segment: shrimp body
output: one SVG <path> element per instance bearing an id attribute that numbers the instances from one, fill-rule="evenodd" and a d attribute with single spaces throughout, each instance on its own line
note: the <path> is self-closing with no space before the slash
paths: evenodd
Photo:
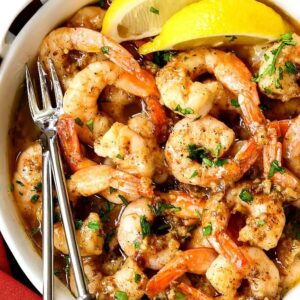
<path id="1" fill-rule="evenodd" d="M 207 72 L 215 75 L 217 79 L 228 89 L 238 97 L 239 102 L 245 122 L 249 127 L 252 133 L 256 133 L 265 122 L 264 117 L 258 106 L 259 100 L 255 84 L 251 80 L 252 75 L 245 65 L 233 54 L 213 49 L 199 48 L 191 51 L 181 53 L 173 58 L 158 74 L 156 81 L 164 104 L 171 109 L 180 113 L 184 112 L 184 114 L 192 118 L 206 115 L 210 110 L 212 106 L 214 98 L 217 94 L 218 84 L 215 82 L 208 82 L 204 84 L 197 82 L 192 82 L 200 75 Z"/>
<path id="2" fill-rule="evenodd" d="M 266 297 L 274 297 L 277 295 L 279 283 L 279 272 L 275 265 L 260 248 L 253 247 L 242 247 L 243 254 L 248 257 L 250 267 L 246 273 L 241 273 L 235 269 L 233 265 L 228 263 L 228 261 L 221 256 L 212 262 L 206 273 L 207 278 L 216 290 L 223 295 L 234 298 L 237 289 L 241 283 L 243 278 L 247 279 L 249 283 L 251 291 L 251 295 L 260 299 Z"/>
<path id="3" fill-rule="evenodd" d="M 192 249 L 181 252 L 182 251 L 178 251 L 177 255 L 172 259 L 154 276 L 150 279 L 146 287 L 146 294 L 150 297 L 152 297 L 159 293 L 163 291 L 174 281 L 183 275 L 187 272 L 189 272 L 200 275 L 205 273 L 209 267 L 216 257 L 216 253 L 213 249 L 207 248 L 200 248 L 196 249 Z"/>
<path id="4" fill-rule="evenodd" d="M 68 182 L 68 187 L 71 199 L 73 200 L 81 196 L 87 197 L 99 193 L 109 200 L 118 204 L 122 204 L 122 196 L 126 198 L 129 201 L 133 201 L 143 197 L 152 197 L 153 193 L 153 187 L 150 179 L 145 177 L 139 178 L 127 173 L 117 170 L 110 166 L 106 165 L 96 165 L 84 168 L 74 173 Z"/>
<path id="5" fill-rule="evenodd" d="M 229 190 L 226 195 L 226 200 L 232 210 L 237 211 L 245 215 L 246 215 L 246 224 L 239 232 L 239 240 L 243 242 L 247 242 L 251 245 L 258 247 L 265 250 L 269 250 L 276 247 L 285 225 L 285 216 L 282 204 L 282 200 L 278 194 L 274 193 L 267 194 L 250 192 L 252 189 L 251 184 L 246 182 L 239 185 Z M 251 195 L 252 200 L 248 202 L 243 201 L 241 198 L 245 191 Z"/>
<path id="6" fill-rule="evenodd" d="M 259 75 L 261 78 L 259 81 L 259 86 L 261 91 L 266 94 L 269 98 L 278 99 L 284 102 L 288 101 L 293 98 L 300 97 L 300 88 L 297 82 L 299 79 L 299 70 L 293 67 L 299 65 L 300 61 L 300 37 L 294 33 L 290 41 L 296 45 L 286 45 L 282 48 L 280 53 L 277 55 L 277 51 L 281 46 L 281 42 L 276 43 L 267 49 L 264 56 L 265 58 L 262 62 L 259 71 Z M 271 64 L 276 57 L 278 58 L 275 62 L 275 69 L 270 76 L 268 71 Z M 291 71 L 285 71 L 287 65 L 293 68 Z"/>
<path id="7" fill-rule="evenodd" d="M 97 31 L 101 31 L 104 17 L 106 11 L 96 6 L 87 6 L 77 11 L 75 15 L 69 20 L 68 19 L 67 26 L 70 27 L 82 27 L 91 29 Z"/>
<path id="8" fill-rule="evenodd" d="M 100 255 L 103 249 L 104 239 L 102 233 L 102 224 L 98 214 L 94 213 L 90 213 L 86 220 L 85 219 L 83 223 L 79 230 L 76 231 L 76 240 L 77 240 L 81 256 L 85 256 Z M 59 223 L 54 225 L 54 245 L 56 249 L 65 254 L 68 254 L 68 248 L 63 226 L 62 223 Z M 90 224 L 93 225 L 92 229 Z"/>
<path id="9" fill-rule="evenodd" d="M 36 228 L 39 224 L 37 217 L 37 215 L 41 206 L 41 197 L 42 169 L 42 150 L 40 144 L 36 142 L 25 149 L 19 157 L 17 163 L 17 167 L 13 177 L 13 184 L 14 188 L 13 190 L 15 199 L 23 217 L 30 224 L 31 228 Z"/>
<path id="10" fill-rule="evenodd" d="M 109 157 L 118 167 L 120 169 L 130 174 L 152 178 L 155 169 L 153 157 L 151 154 L 151 150 L 148 145 L 145 139 L 137 133 L 132 130 L 126 125 L 116 122 L 102 138 L 96 140 L 94 144 L 94 149 L 97 155 L 104 157 Z"/>
<path id="11" fill-rule="evenodd" d="M 282 153 L 284 161 L 290 171 L 291 170 L 299 179 L 300 177 L 300 114 L 298 117 L 291 121 L 291 124 L 285 135 L 283 143 L 283 151 Z"/>
<path id="12" fill-rule="evenodd" d="M 166 159 L 172 174 L 182 183 L 197 185 L 204 187 L 215 187 L 223 182 L 225 184 L 239 180 L 246 171 L 248 170 L 258 157 L 258 153 L 256 145 L 253 140 L 249 140 L 245 146 L 239 151 L 233 159 L 227 159 L 219 166 L 212 163 L 204 164 L 206 160 L 202 158 L 202 164 L 192 157 L 193 153 L 191 148 L 203 149 L 204 153 L 206 151 L 217 159 L 228 151 L 235 138 L 234 132 L 223 123 L 212 117 L 208 116 L 195 121 L 189 118 L 184 118 L 176 124 L 167 142 L 165 152 Z"/>
<path id="13" fill-rule="evenodd" d="M 122 249 L 127 256 L 133 257 L 137 256 L 141 258 L 142 257 L 144 262 L 147 267 L 156 270 L 161 269 L 177 252 L 180 245 L 178 241 L 170 234 L 159 236 L 143 236 L 142 220 L 146 220 L 149 224 L 153 223 L 155 216 L 152 207 L 155 203 L 147 199 L 140 199 L 129 204 L 123 212 L 118 230 L 118 241 Z M 167 212 L 183 219 L 199 219 L 199 217 L 195 211 L 196 210 L 201 212 L 204 206 L 202 199 L 193 198 L 182 192 L 173 191 L 167 194 L 159 194 L 158 199 L 164 203 L 170 204 L 177 208 L 178 211 L 174 212 Z M 135 245 L 141 245 L 137 248 Z M 152 243 L 153 237 L 154 239 L 154 243 Z"/>

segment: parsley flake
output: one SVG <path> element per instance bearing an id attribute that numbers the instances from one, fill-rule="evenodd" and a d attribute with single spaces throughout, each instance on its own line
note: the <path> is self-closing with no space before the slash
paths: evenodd
<path id="1" fill-rule="evenodd" d="M 259 220 L 257 223 L 258 226 L 260 227 L 264 225 L 265 223 L 265 221 L 263 220 Z"/>
<path id="2" fill-rule="evenodd" d="M 238 99 L 231 99 L 231 105 L 237 108 L 241 106 L 240 105 L 238 101 Z"/>
<path id="3" fill-rule="evenodd" d="M 285 172 L 285 169 L 278 164 L 280 163 L 276 160 L 273 160 L 271 164 L 271 165 L 268 176 L 269 178 L 273 177 L 276 172 L 278 172 L 282 174 Z"/>
<path id="4" fill-rule="evenodd" d="M 96 231 L 100 229 L 100 225 L 99 222 L 95 221 L 90 221 L 88 224 L 88 228 L 92 229 L 90 230 Z"/>
<path id="5" fill-rule="evenodd" d="M 101 47 L 101 49 L 102 53 L 108 55 L 109 53 L 109 47 L 108 46 L 105 46 Z"/>
<path id="6" fill-rule="evenodd" d="M 146 216 L 144 215 L 140 217 L 140 226 L 141 224 L 142 237 L 144 238 L 148 235 L 150 235 L 151 231 L 150 224 L 146 218 Z"/>
<path id="7" fill-rule="evenodd" d="M 198 171 L 195 170 L 192 174 L 190 178 L 191 179 L 198 176 L 199 175 Z"/>
<path id="8" fill-rule="evenodd" d="M 154 7 L 150 7 L 150 12 L 155 14 L 159 14 L 159 9 L 158 9 Z"/>
<path id="9" fill-rule="evenodd" d="M 35 203 L 39 200 L 40 196 L 36 194 L 34 195 L 32 195 L 31 199 L 30 199 L 32 203 Z"/>
<path id="10" fill-rule="evenodd" d="M 92 118 L 91 120 L 89 120 L 86 124 L 90 131 L 93 132 L 94 126 L 94 122 Z"/>
<path id="11" fill-rule="evenodd" d="M 135 273 L 134 278 L 135 282 L 139 282 L 141 279 L 141 275 L 137 273 Z"/>
<path id="12" fill-rule="evenodd" d="M 288 61 L 285 64 L 285 71 L 289 74 L 297 74 L 298 72 L 296 67 L 292 62 Z"/>
<path id="13" fill-rule="evenodd" d="M 119 194 L 118 196 L 121 201 L 122 201 L 125 206 L 127 206 L 129 203 L 127 199 L 122 195 Z"/>
<path id="14" fill-rule="evenodd" d="M 83 221 L 79 219 L 76 219 L 75 222 L 75 229 L 78 230 L 82 227 L 83 223 Z"/>
<path id="15" fill-rule="evenodd" d="M 75 117 L 75 122 L 78 126 L 83 127 L 84 123 L 83 122 L 78 116 L 76 119 Z"/>
<path id="16" fill-rule="evenodd" d="M 204 226 L 202 230 L 203 232 L 203 236 L 207 236 L 211 235 L 212 231 L 212 224 L 207 225 L 205 228 Z"/>
<path id="17" fill-rule="evenodd" d="M 194 110 L 193 109 L 188 107 L 189 108 L 183 108 L 178 104 L 175 109 L 175 111 L 180 113 L 184 115 L 186 115 L 193 114 L 194 112 Z"/>
<path id="18" fill-rule="evenodd" d="M 242 189 L 239 195 L 239 198 L 243 201 L 247 203 L 248 203 L 252 202 L 254 197 L 253 196 L 247 189 Z"/>

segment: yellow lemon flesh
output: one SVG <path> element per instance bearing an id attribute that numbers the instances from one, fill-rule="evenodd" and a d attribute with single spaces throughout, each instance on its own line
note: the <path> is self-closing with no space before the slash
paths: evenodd
<path id="1" fill-rule="evenodd" d="M 104 18 L 103 24 L 102 33 L 112 38 L 118 42 L 129 40 L 135 40 L 159 34 L 164 23 L 175 13 L 185 6 L 198 1 L 199 0 L 114 0 L 108 10 Z"/>
<path id="2" fill-rule="evenodd" d="M 204 45 L 214 46 L 233 44 L 254 44 L 278 39 L 280 35 L 288 31 L 288 27 L 280 15 L 271 8 L 261 3 L 254 0 L 203 0 L 187 6 L 172 16 L 164 25 L 160 34 L 152 41 L 141 46 L 139 50 L 141 54 L 145 54 L 156 51 L 173 49 L 178 50 L 191 48 Z"/>

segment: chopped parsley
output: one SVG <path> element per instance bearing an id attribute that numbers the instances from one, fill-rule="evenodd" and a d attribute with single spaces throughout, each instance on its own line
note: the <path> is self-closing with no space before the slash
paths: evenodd
<path id="1" fill-rule="evenodd" d="M 291 62 L 287 61 L 285 64 L 285 71 L 289 74 L 297 74 L 298 72 L 296 66 Z"/>
<path id="2" fill-rule="evenodd" d="M 84 123 L 83 122 L 78 116 L 76 119 L 75 117 L 75 122 L 78 126 L 83 127 Z"/>
<path id="3" fill-rule="evenodd" d="M 108 46 L 105 46 L 101 47 L 101 49 L 102 53 L 108 55 L 109 53 L 109 47 Z"/>
<path id="4" fill-rule="evenodd" d="M 122 195 L 119 194 L 118 196 L 123 203 L 123 204 L 127 206 L 129 203 L 127 199 Z"/>
<path id="5" fill-rule="evenodd" d="M 155 215 L 155 216 L 159 216 L 163 214 L 167 209 L 171 209 L 175 212 L 182 210 L 180 208 L 175 206 L 171 204 L 160 202 L 158 202 L 154 205 L 149 205 L 149 206 Z"/>
<path id="6" fill-rule="evenodd" d="M 268 57 L 270 56 L 265 53 L 264 56 L 265 61 L 268 61 L 270 57 Z"/>
<path id="7" fill-rule="evenodd" d="M 94 126 L 94 122 L 92 118 L 91 120 L 89 120 L 86 124 L 90 131 L 93 132 Z"/>
<path id="8" fill-rule="evenodd" d="M 193 114 L 194 112 L 194 110 L 193 109 L 188 107 L 189 108 L 183 108 L 178 104 L 175 109 L 175 111 L 180 113 L 184 115 L 186 115 Z"/>
<path id="9" fill-rule="evenodd" d="M 201 221 L 202 219 L 202 217 L 199 211 L 197 209 L 195 212 L 197 216 Z"/>
<path id="10" fill-rule="evenodd" d="M 141 243 L 137 241 L 134 242 L 134 247 L 135 249 L 139 249 L 141 245 Z"/>
<path id="11" fill-rule="evenodd" d="M 240 105 L 238 101 L 238 99 L 231 99 L 231 105 L 237 108 L 241 106 Z"/>
<path id="12" fill-rule="evenodd" d="M 176 53 L 175 51 L 158 51 L 153 54 L 153 57 L 152 62 L 160 67 L 161 67 L 165 66 Z"/>
<path id="13" fill-rule="evenodd" d="M 266 87 L 264 89 L 265 94 L 269 95 L 270 93 L 271 95 L 271 91 L 270 88 Z"/>
<path id="14" fill-rule="evenodd" d="M 40 182 L 34 186 L 34 190 L 38 192 L 41 192 L 42 188 L 42 182 Z"/>
<path id="15" fill-rule="evenodd" d="M 70 259 L 69 255 L 66 255 L 65 258 L 66 266 L 65 264 L 64 271 L 66 274 L 69 273 L 70 267 Z"/>
<path id="16" fill-rule="evenodd" d="M 99 4 L 100 8 L 105 8 L 105 1 L 103 0 L 99 0 Z"/>
<path id="17" fill-rule="evenodd" d="M 141 275 L 137 273 L 135 273 L 134 278 L 135 282 L 140 282 L 141 278 Z"/>
<path id="18" fill-rule="evenodd" d="M 159 9 L 158 9 L 154 7 L 150 7 L 150 12 L 155 14 L 159 14 Z"/>
<path id="19" fill-rule="evenodd" d="M 123 156 L 121 154 L 117 154 L 116 157 L 117 158 L 123 160 Z"/>
<path id="20" fill-rule="evenodd" d="M 33 195 L 32 195 L 31 199 L 30 199 L 32 203 L 35 203 L 39 200 L 40 196 L 36 194 L 35 194 Z"/>
<path id="21" fill-rule="evenodd" d="M 112 239 L 113 238 L 115 234 L 115 230 L 113 230 L 109 232 L 105 235 L 104 242 L 104 249 L 107 253 L 109 250 L 109 244 Z"/>
<path id="22" fill-rule="evenodd" d="M 83 221 L 79 219 L 76 219 L 75 222 L 75 229 L 78 230 L 82 227 L 83 223 Z"/>
<path id="23" fill-rule="evenodd" d="M 194 119 L 193 122 L 200 120 L 202 116 L 200 115 Z"/>
<path id="24" fill-rule="evenodd" d="M 263 111 L 267 110 L 267 106 L 263 104 L 261 104 L 260 103 L 259 108 Z"/>
<path id="25" fill-rule="evenodd" d="M 278 172 L 282 174 L 285 172 L 285 169 L 278 164 L 280 163 L 276 160 L 273 160 L 271 164 L 268 176 L 270 178 L 272 178 L 276 172 Z"/>
<path id="26" fill-rule="evenodd" d="M 104 203 L 104 207 L 105 211 L 109 213 L 110 212 L 115 208 L 115 204 L 111 202 L 107 201 Z"/>
<path id="27" fill-rule="evenodd" d="M 204 227 L 203 226 L 202 232 L 203 230 L 203 236 L 207 236 L 211 235 L 212 231 L 212 224 L 210 224 L 208 225 Z"/>
<path id="28" fill-rule="evenodd" d="M 272 76 L 276 71 L 276 65 L 279 56 L 284 47 L 290 45 L 290 46 L 294 46 L 297 44 L 296 43 L 292 38 L 292 33 L 287 33 L 282 35 L 281 36 L 280 43 L 277 49 L 272 50 L 271 52 L 273 55 L 272 61 L 271 62 L 265 69 L 261 74 L 257 75 L 254 76 L 253 80 L 254 82 L 258 82 L 267 75 Z M 278 84 L 277 82 L 277 86 L 279 86 Z"/>
<path id="29" fill-rule="evenodd" d="M 257 223 L 258 226 L 260 227 L 264 225 L 265 223 L 265 221 L 263 220 L 259 220 Z"/>
<path id="30" fill-rule="evenodd" d="M 254 197 L 253 196 L 247 189 L 242 189 L 239 195 L 239 198 L 243 201 L 247 203 L 248 203 L 252 202 Z"/>
<path id="31" fill-rule="evenodd" d="M 118 191 L 116 188 L 110 187 L 109 186 L 109 190 L 110 194 L 111 194 Z"/>
<path id="32" fill-rule="evenodd" d="M 198 171 L 195 170 L 192 174 L 190 178 L 191 179 L 198 176 L 199 175 Z"/>
<path id="33" fill-rule="evenodd" d="M 144 238 L 148 235 L 150 235 L 151 231 L 150 224 L 146 218 L 146 216 L 144 215 L 140 217 L 140 226 L 141 224 L 142 237 Z"/>
<path id="34" fill-rule="evenodd" d="M 93 229 L 91 230 L 96 231 L 100 229 L 100 225 L 99 222 L 95 221 L 90 221 L 88 224 L 88 228 Z"/>
<path id="35" fill-rule="evenodd" d="M 186 295 L 180 292 L 175 292 L 175 299 L 178 300 L 185 300 L 186 299 Z"/>
<path id="36" fill-rule="evenodd" d="M 18 180 L 16 180 L 16 183 L 21 186 L 24 187 L 25 186 L 24 183 Z"/>
<path id="37" fill-rule="evenodd" d="M 233 35 L 226 35 L 225 37 L 227 38 L 229 42 L 232 42 L 236 40 L 237 38 L 237 36 Z"/>

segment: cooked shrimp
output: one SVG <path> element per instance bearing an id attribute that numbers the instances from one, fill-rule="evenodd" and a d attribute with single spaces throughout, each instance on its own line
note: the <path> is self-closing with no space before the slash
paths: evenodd
<path id="1" fill-rule="evenodd" d="M 101 285 L 102 275 L 99 269 L 99 265 L 100 261 L 99 260 L 99 256 L 94 256 L 92 257 L 83 257 L 82 260 L 83 267 L 85 276 L 87 280 L 87 285 L 89 293 L 96 295 L 100 289 Z M 76 289 L 74 274 L 72 266 L 70 266 L 70 282 L 69 280 L 70 288 L 71 290 L 74 295 L 77 296 L 77 287 Z"/>
<path id="2" fill-rule="evenodd" d="M 96 6 L 86 6 L 88 7 L 84 7 L 79 10 L 68 20 L 67 25 L 69 27 L 82 27 L 91 29 L 97 31 L 101 31 L 104 17 L 106 11 Z"/>
<path id="3" fill-rule="evenodd" d="M 154 160 L 152 153 L 152 149 L 149 148 L 146 140 L 141 136 L 126 125 L 116 122 L 112 126 L 103 137 L 96 140 L 94 144 L 94 150 L 96 154 L 102 157 L 107 157 L 111 158 L 114 164 L 121 170 L 134 175 L 152 178 L 155 169 Z"/>
<path id="4" fill-rule="evenodd" d="M 147 144 L 153 158 L 155 170 L 154 171 L 153 180 L 157 183 L 162 183 L 166 181 L 168 177 L 168 171 L 167 166 L 165 162 L 164 152 L 159 146 L 155 137 L 153 125 L 145 113 L 141 113 L 135 115 L 129 119 L 128 123 L 128 127 L 143 137 Z"/>
<path id="5" fill-rule="evenodd" d="M 184 118 L 175 125 L 166 145 L 165 152 L 166 159 L 171 172 L 176 179 L 183 183 L 198 185 L 204 187 L 215 187 L 221 184 L 228 184 L 239 180 L 257 159 L 259 152 L 255 142 L 251 138 L 232 159 L 223 160 L 223 154 L 227 152 L 234 141 L 235 137 L 234 132 L 223 123 L 213 117 L 207 116 L 195 121 L 189 118 Z M 213 161 L 209 156 L 215 157 Z"/>
<path id="6" fill-rule="evenodd" d="M 142 84 L 142 82 L 135 77 L 124 71 L 113 63 L 108 61 L 103 62 L 98 62 L 91 64 L 86 68 L 77 74 L 71 81 L 64 97 L 64 111 L 80 121 L 80 125 L 77 125 L 77 129 L 80 139 L 87 143 L 91 144 L 94 138 L 95 138 L 92 126 L 87 124 L 93 124 L 94 120 L 98 113 L 98 109 L 97 100 L 104 87 L 108 85 L 113 85 L 135 95 L 145 98 L 149 95 L 148 90 L 148 86 Z M 159 105 L 155 108 L 163 110 Z"/>
<path id="7" fill-rule="evenodd" d="M 283 142 L 283 155 L 284 163 L 287 165 L 288 169 L 292 171 L 299 179 L 300 177 L 300 114 L 298 117 L 291 121 L 291 124 L 285 135 Z"/>
<path id="8" fill-rule="evenodd" d="M 296 200 L 299 198 L 300 188 L 300 179 L 298 178 L 292 173 L 287 169 L 282 167 L 282 144 L 278 140 L 278 134 L 275 128 L 270 127 L 268 131 L 269 139 L 269 143 L 264 146 L 263 156 L 264 162 L 264 174 L 265 178 L 269 178 L 272 182 L 279 186 L 283 188 L 287 194 L 291 195 L 291 198 L 295 198 L 292 200 Z M 296 149 L 292 150 L 296 152 Z"/>
<path id="9" fill-rule="evenodd" d="M 166 138 L 167 132 L 167 124 L 165 112 L 159 101 L 159 94 L 157 90 L 154 77 L 147 71 L 141 68 L 139 64 L 127 50 L 107 37 L 98 32 L 84 28 L 67 28 L 65 27 L 54 30 L 44 39 L 40 52 L 40 59 L 45 66 L 48 66 L 48 59 L 51 58 L 54 62 L 59 78 L 63 79 L 63 73 L 59 66 L 63 66 L 66 53 L 72 50 L 76 50 L 91 53 L 99 53 L 101 50 L 115 65 L 113 66 L 107 62 L 101 62 L 95 63 L 98 68 L 88 68 L 84 73 L 76 75 L 77 79 L 74 78 L 68 85 L 71 89 L 71 93 L 77 100 L 77 105 L 81 104 L 77 97 L 81 100 L 86 97 L 91 101 L 86 106 L 87 109 L 92 109 L 92 115 L 96 108 L 96 99 L 92 96 L 99 95 L 105 85 L 112 81 L 112 84 L 117 79 L 118 86 L 135 94 L 138 90 L 138 95 L 143 97 L 152 120 L 157 138 L 159 142 L 163 142 Z M 95 115 L 90 116 L 91 111 L 88 112 L 86 122 L 90 121 Z M 88 84 L 89 89 L 82 88 L 84 84 Z M 75 110 L 75 117 L 81 117 L 76 115 L 79 111 Z M 117 68 L 120 71 L 116 72 Z M 96 86 L 99 84 L 100 88 Z"/>
<path id="10" fill-rule="evenodd" d="M 160 203 L 170 204 L 167 214 L 174 214 L 177 218 L 188 219 L 194 219 L 199 220 L 199 215 L 196 211 L 201 213 L 204 206 L 203 199 L 193 198 L 182 192 L 172 191 L 173 192 L 159 194 L 155 202 L 146 199 L 142 199 L 129 204 L 124 211 L 121 218 L 118 230 L 118 241 L 122 249 L 127 256 L 133 257 L 137 256 L 141 258 L 142 257 L 145 264 L 148 268 L 158 270 L 166 264 L 178 251 L 180 244 L 171 234 L 160 236 L 145 235 L 143 226 L 142 225 L 142 220 L 146 221 L 149 226 L 153 223 L 155 216 L 152 208 L 156 203 Z M 155 244 L 151 243 L 154 238 Z M 175 207 L 175 211 L 171 210 Z M 139 247 L 135 247 L 138 243 Z"/>
<path id="11" fill-rule="evenodd" d="M 128 120 L 128 114 L 126 111 L 130 105 L 130 109 L 134 103 L 136 105 L 139 103 L 136 96 L 116 87 L 112 85 L 113 86 L 107 86 L 103 91 L 103 101 L 101 101 L 101 110 L 111 116 L 114 121 L 126 124 Z"/>
<path id="12" fill-rule="evenodd" d="M 266 51 L 259 70 L 259 86 L 261 91 L 266 94 L 269 98 L 278 99 L 284 102 L 296 97 L 300 97 L 300 88 L 297 80 L 299 80 L 299 71 L 297 68 L 300 62 L 300 37 L 294 33 L 286 44 L 283 36 L 280 42 L 278 42 L 269 47 Z"/>
<path id="13" fill-rule="evenodd" d="M 255 84 L 251 80 L 252 75 L 243 63 L 234 54 L 212 49 L 203 48 L 199 48 L 191 51 L 181 53 L 173 57 L 169 63 L 159 72 L 156 78 L 158 88 L 161 94 L 162 100 L 166 106 L 175 111 L 193 118 L 206 115 L 210 110 L 218 88 L 216 82 L 210 82 L 203 84 L 192 81 L 205 72 L 213 73 L 221 83 L 238 97 L 239 104 L 241 108 L 244 120 L 253 134 L 263 130 L 263 125 L 265 121 L 264 117 L 258 106 L 259 100 Z"/>
<path id="14" fill-rule="evenodd" d="M 101 287 L 99 291 L 99 300 L 114 299 L 117 292 L 127 295 L 128 299 L 133 300 L 139 300 L 143 297 L 146 284 L 147 284 L 148 279 L 136 262 L 132 258 L 127 258 L 124 264 L 119 271 L 118 271 L 112 276 L 108 276 L 103 278 L 100 282 Z M 139 276 L 139 280 L 135 280 L 137 273 Z"/>
<path id="15" fill-rule="evenodd" d="M 275 265 L 266 255 L 261 249 L 254 247 L 242 247 L 243 254 L 248 257 L 250 267 L 246 273 L 241 273 L 231 264 L 229 264 L 227 260 L 220 256 L 212 262 L 206 273 L 207 278 L 216 290 L 223 295 L 230 296 L 230 299 L 234 298 L 237 289 L 240 285 L 243 278 L 247 279 L 250 285 L 251 295 L 260 299 L 264 299 L 266 297 L 274 297 L 277 295 L 279 286 L 279 272 Z"/>
<path id="16" fill-rule="evenodd" d="M 184 252 L 178 251 L 177 255 L 172 259 L 155 275 L 150 279 L 146 287 L 146 294 L 150 297 L 152 297 L 163 291 L 174 281 L 179 278 L 187 272 L 198 274 L 200 275 L 205 273 L 209 267 L 216 257 L 216 253 L 213 249 L 207 248 L 200 248 L 183 251 Z"/>
<path id="17" fill-rule="evenodd" d="M 229 189 L 226 195 L 226 200 L 229 206 L 232 211 L 237 211 L 245 215 L 246 215 L 246 224 L 239 232 L 239 241 L 247 242 L 251 245 L 256 246 L 265 250 L 269 250 L 277 246 L 285 225 L 285 216 L 282 204 L 282 197 L 277 193 L 272 192 L 268 194 L 255 190 L 255 186 L 249 182 L 244 182 L 233 188 Z"/>
<path id="18" fill-rule="evenodd" d="M 13 177 L 13 190 L 15 199 L 20 210 L 21 214 L 26 221 L 30 226 L 30 230 L 39 226 L 39 222 L 37 218 L 38 211 L 40 211 L 42 195 L 41 197 L 42 171 L 42 150 L 40 144 L 36 142 L 25 149 L 18 158 L 16 170 Z"/>
<path id="19" fill-rule="evenodd" d="M 102 253 L 104 240 L 102 233 L 102 224 L 98 214 L 94 213 L 90 213 L 86 220 L 85 219 L 83 223 L 79 230 L 76 231 L 76 240 L 77 240 L 81 256 L 86 256 L 99 255 Z M 54 247 L 61 252 L 68 255 L 68 248 L 62 223 L 57 223 L 54 227 Z"/>
<path id="20" fill-rule="evenodd" d="M 110 166 L 106 165 L 96 165 L 94 166 L 86 167 L 74 173 L 68 181 L 68 187 L 70 196 L 73 201 L 82 196 L 86 197 L 100 193 L 104 197 L 110 201 L 119 204 L 123 203 L 122 199 L 124 198 L 128 201 L 134 201 L 143 197 L 152 197 L 153 193 L 153 189 L 151 179 L 144 177 L 138 178 L 130 174 L 117 170 Z"/>
<path id="21" fill-rule="evenodd" d="M 223 198 L 223 193 L 217 193 L 211 196 L 207 199 L 205 208 L 203 209 L 202 218 L 202 227 L 203 233 L 211 245 L 217 252 L 225 257 L 228 261 L 236 266 L 236 268 L 244 272 L 248 268 L 248 263 L 247 259 L 241 250 L 227 233 L 227 227 L 229 222 L 230 214 L 229 208 Z"/>

